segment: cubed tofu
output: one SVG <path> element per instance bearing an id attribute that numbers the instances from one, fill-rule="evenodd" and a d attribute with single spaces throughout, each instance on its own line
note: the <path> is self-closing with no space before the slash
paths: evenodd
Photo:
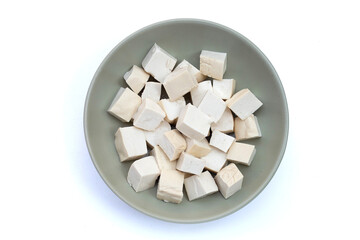
<path id="1" fill-rule="evenodd" d="M 217 130 L 215 130 L 212 134 L 210 141 L 210 145 L 226 153 L 235 140 L 235 138 L 231 136 L 221 132 Z"/>
<path id="2" fill-rule="evenodd" d="M 216 148 L 212 147 L 211 146 L 211 151 L 205 156 L 200 159 L 206 160 L 205 161 L 205 169 L 216 173 L 220 171 L 222 169 L 226 162 L 226 153 L 223 152 Z"/>
<path id="3" fill-rule="evenodd" d="M 219 171 L 215 177 L 215 180 L 220 191 L 224 198 L 226 199 L 233 195 L 234 194 L 242 188 L 243 179 L 243 175 L 242 174 L 238 168 L 234 163 L 230 163 L 229 165 L 225 167 L 220 171 Z"/>
<path id="4" fill-rule="evenodd" d="M 209 132 L 211 120 L 207 115 L 191 104 L 187 104 L 182 110 L 180 113 L 176 126 L 177 129 L 186 136 L 190 138 L 192 138 L 199 141 L 205 138 Z"/>
<path id="5" fill-rule="evenodd" d="M 157 194 L 157 198 L 166 202 L 177 203 L 177 204 L 181 202 L 183 198 L 184 173 L 180 172 L 176 170 L 165 170 L 161 172 L 161 173 L 158 185 Z"/>
<path id="6" fill-rule="evenodd" d="M 138 95 L 128 88 L 123 88 L 121 87 L 110 106 L 107 112 L 120 120 L 124 122 L 129 122 L 132 118 L 141 104 L 142 102 L 141 98 Z"/>
<path id="7" fill-rule="evenodd" d="M 160 47 L 155 43 L 148 53 L 147 54 L 142 62 L 142 65 L 146 72 L 150 73 L 156 80 L 162 83 L 163 83 L 165 78 L 173 69 L 177 61 L 177 59 L 170 55 L 170 54 Z"/>
<path id="8" fill-rule="evenodd" d="M 256 149 L 254 145 L 246 144 L 244 143 L 234 142 L 228 151 L 227 155 L 227 159 L 232 162 L 237 163 L 244 164 L 242 165 L 250 166 L 251 163 L 255 155 L 256 151 Z"/>
<path id="9" fill-rule="evenodd" d="M 249 139 L 258 138 L 262 136 L 260 128 L 256 117 L 252 113 L 249 117 L 244 120 L 239 119 L 238 116 L 235 120 L 235 134 L 236 140 L 245 140 Z"/>
<path id="10" fill-rule="evenodd" d="M 161 83 L 155 82 L 147 82 L 141 96 L 143 100 L 144 99 L 149 98 L 156 102 L 157 102 L 160 100 L 161 92 Z"/>
<path id="11" fill-rule="evenodd" d="M 185 139 L 179 131 L 175 129 L 173 129 L 173 130 L 165 132 L 164 133 L 159 145 L 165 153 L 171 162 L 179 158 L 180 154 L 186 149 L 186 141 Z"/>
<path id="12" fill-rule="evenodd" d="M 213 131 L 218 130 L 221 132 L 226 133 L 230 133 L 234 132 L 234 120 L 233 115 L 230 109 L 228 108 L 226 108 L 222 116 L 218 122 L 216 123 L 212 123 L 211 126 L 211 130 Z"/>
<path id="13" fill-rule="evenodd" d="M 165 170 L 175 170 L 177 161 L 170 161 L 166 154 L 165 153 L 161 148 L 160 146 L 156 146 L 151 150 L 150 155 L 154 157 L 156 161 L 161 172 Z"/>
<path id="14" fill-rule="evenodd" d="M 151 147 L 153 147 L 159 144 L 164 132 L 170 131 L 171 129 L 171 127 L 169 123 L 165 121 L 162 121 L 158 127 L 154 130 L 152 131 L 148 131 L 144 130 L 144 133 L 147 144 Z"/>
<path id="15" fill-rule="evenodd" d="M 203 170 L 205 165 L 205 161 L 199 158 L 193 156 L 187 153 L 183 152 L 177 161 L 176 169 L 183 172 L 199 175 L 201 174 Z"/>
<path id="16" fill-rule="evenodd" d="M 208 76 L 219 80 L 223 79 L 223 74 L 225 73 L 227 65 L 227 55 L 226 53 L 210 51 L 206 50 L 202 50 L 200 57 L 200 72 L 203 74 Z"/>
<path id="17" fill-rule="evenodd" d="M 182 109 L 186 104 L 185 99 L 182 97 L 177 100 L 173 101 L 171 101 L 168 99 L 161 99 L 159 102 L 159 104 L 162 108 L 166 114 L 165 120 L 170 123 L 174 123 L 177 119 L 179 116 L 180 112 Z"/>
<path id="18" fill-rule="evenodd" d="M 185 187 L 189 200 L 190 201 L 205 197 L 218 191 L 218 188 L 215 182 L 215 181 L 211 175 L 207 170 L 199 175 L 194 175 L 185 179 L 184 181 Z"/>
<path id="19" fill-rule="evenodd" d="M 197 87 L 193 88 L 190 92 L 192 103 L 194 106 L 198 107 L 206 93 L 213 90 L 212 86 L 211 81 L 207 80 L 206 81 L 200 82 Z"/>
<path id="20" fill-rule="evenodd" d="M 125 161 L 132 160 L 142 157 L 147 154 L 147 150 L 145 138 L 143 131 L 135 127 L 131 126 L 129 127 L 120 127 L 115 134 L 115 146 L 119 156 L 121 162 Z"/>
<path id="21" fill-rule="evenodd" d="M 190 72 L 189 67 L 183 67 L 185 68 L 180 68 L 175 70 L 166 76 L 163 85 L 169 97 L 170 101 L 174 101 L 182 97 L 187 93 L 191 91 L 193 88 L 197 87 L 198 84 L 195 78 Z"/>
<path id="22" fill-rule="evenodd" d="M 226 101 L 227 106 L 240 118 L 244 120 L 252 114 L 264 104 L 248 89 L 242 89 L 242 90 L 233 95 L 230 99 Z"/>
<path id="23" fill-rule="evenodd" d="M 230 99 L 234 93 L 236 84 L 236 81 L 233 79 L 226 79 L 218 80 L 214 79 L 213 82 L 213 90 L 214 94 L 225 100 Z"/>
<path id="24" fill-rule="evenodd" d="M 187 145 L 186 152 L 198 158 L 200 158 L 206 156 L 211 150 L 211 149 L 208 142 L 206 138 L 203 139 L 199 141 L 194 139 L 186 138 Z"/>
<path id="25" fill-rule="evenodd" d="M 222 116 L 226 108 L 226 104 L 221 98 L 216 95 L 211 91 L 208 91 L 205 95 L 200 104 L 199 105 L 198 109 L 205 113 L 206 114 L 211 118 L 212 122 L 218 122 Z"/>
<path id="26" fill-rule="evenodd" d="M 165 116 L 165 112 L 162 109 L 157 103 L 152 100 L 148 98 L 147 98 L 142 101 L 142 103 L 138 109 L 138 110 L 134 116 L 133 126 L 134 124 L 134 126 L 144 130 L 151 131 L 155 130 L 160 124 L 163 120 Z"/>
<path id="27" fill-rule="evenodd" d="M 137 192 L 143 191 L 151 188 L 154 187 L 156 179 L 160 176 L 160 171 L 158 167 L 154 157 L 150 156 L 149 156 L 138 160 L 134 161 L 130 167 L 128 173 L 127 180 L 131 187 Z"/>
<path id="28" fill-rule="evenodd" d="M 187 61 L 185 60 L 184 60 L 174 69 L 177 70 L 175 69 L 186 67 L 190 67 L 189 69 L 191 73 L 195 78 L 198 81 L 196 82 L 200 82 L 206 79 L 206 76 L 201 73 L 198 69 Z"/>
<path id="29" fill-rule="evenodd" d="M 129 87 L 137 94 L 140 92 L 145 85 L 148 80 L 150 76 L 148 73 L 147 73 L 141 68 L 135 65 L 133 65 L 133 66 L 130 71 L 129 71 L 124 74 L 124 78 Z"/>

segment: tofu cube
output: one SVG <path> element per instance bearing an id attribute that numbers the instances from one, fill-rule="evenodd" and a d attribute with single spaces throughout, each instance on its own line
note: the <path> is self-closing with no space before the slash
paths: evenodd
<path id="1" fill-rule="evenodd" d="M 160 100 L 161 92 L 161 83 L 155 82 L 147 82 L 145 86 L 144 90 L 141 96 L 143 100 L 144 99 L 149 98 L 156 102 L 157 102 Z"/>
<path id="2" fill-rule="evenodd" d="M 154 157 L 156 161 L 161 172 L 165 170 L 175 170 L 176 168 L 176 161 L 170 161 L 169 159 L 160 146 L 153 146 L 155 147 L 151 150 L 150 155 Z"/>
<path id="3" fill-rule="evenodd" d="M 236 84 L 236 81 L 233 79 L 228 79 L 218 80 L 214 79 L 213 82 L 213 90 L 214 94 L 225 100 L 230 99 L 234 93 Z"/>
<path id="4" fill-rule="evenodd" d="M 158 127 L 154 130 L 152 131 L 148 131 L 144 130 L 144 133 L 146 141 L 150 147 L 154 147 L 159 144 L 164 132 L 170 131 L 171 129 L 171 127 L 169 123 L 165 121 L 162 121 Z"/>
<path id="5" fill-rule="evenodd" d="M 223 167 L 225 164 L 227 159 L 226 156 L 228 156 L 224 152 L 217 149 L 218 148 L 211 147 L 211 151 L 205 156 L 200 159 L 206 160 L 205 161 L 205 169 L 216 173 L 220 171 Z"/>
<path id="6" fill-rule="evenodd" d="M 211 149 L 208 142 L 206 138 L 203 139 L 199 141 L 194 139 L 186 138 L 187 145 L 186 152 L 198 158 L 200 158 L 206 156 L 211 150 Z"/>
<path id="7" fill-rule="evenodd" d="M 223 74 L 225 73 L 227 65 L 227 55 L 226 53 L 203 50 L 202 51 L 200 55 L 200 72 L 203 74 L 216 79 L 223 79 Z"/>
<path id="8" fill-rule="evenodd" d="M 148 98 L 147 98 L 143 100 L 134 117 L 133 125 L 144 130 L 151 131 L 155 130 L 160 124 L 163 120 L 165 116 L 165 112 L 162 109 L 157 103 L 152 100 Z"/>
<path id="9" fill-rule="evenodd" d="M 165 153 L 171 162 L 179 158 L 180 154 L 186 149 L 186 140 L 178 130 L 174 129 L 175 130 L 168 131 L 164 133 L 159 145 Z"/>
<path id="10" fill-rule="evenodd" d="M 143 191 L 151 188 L 154 187 L 156 179 L 160 176 L 160 171 L 155 160 L 153 156 L 149 156 L 138 160 L 134 161 L 130 167 L 128 173 L 127 180 L 131 187 L 137 192 Z"/>
<path id="11" fill-rule="evenodd" d="M 186 104 L 185 99 L 182 97 L 177 100 L 173 101 L 171 101 L 168 99 L 161 99 L 159 103 L 159 104 L 162 108 L 166 114 L 165 120 L 170 123 L 174 123 L 177 119 L 179 116 L 180 112 L 182 109 Z"/>
<path id="12" fill-rule="evenodd" d="M 201 82 L 206 79 L 206 76 L 202 74 L 199 70 L 187 61 L 184 59 L 175 69 L 175 70 L 181 68 L 185 67 L 189 67 L 189 69 L 190 73 L 194 76 L 197 81 L 197 82 Z"/>
<path id="13" fill-rule="evenodd" d="M 203 170 L 205 165 L 205 161 L 199 158 L 193 156 L 187 153 L 183 152 L 177 161 L 177 165 L 176 166 L 177 170 L 188 173 L 199 175 L 201 174 Z"/>
<path id="14" fill-rule="evenodd" d="M 177 203 L 177 204 L 181 202 L 183 198 L 184 173 L 182 173 L 176 170 L 165 170 L 161 172 L 161 173 L 158 185 L 157 194 L 157 198 L 166 202 Z"/>
<path id="15" fill-rule="evenodd" d="M 215 130 L 212 134 L 210 141 L 210 145 L 226 153 L 235 140 L 235 138 L 219 131 L 217 130 Z"/>
<path id="16" fill-rule="evenodd" d="M 199 141 L 205 138 L 209 132 L 211 120 L 207 115 L 191 104 L 187 104 L 182 110 L 177 121 L 176 128 L 182 133 L 186 136 L 188 137 Z"/>
<path id="17" fill-rule="evenodd" d="M 120 127 L 115 134 L 115 146 L 119 156 L 121 162 L 125 161 L 132 160 L 145 156 L 147 154 L 147 150 L 145 138 L 143 131 L 135 127 L 131 126 L 129 127 Z"/>
<path id="18" fill-rule="evenodd" d="M 194 175 L 185 179 L 184 181 L 185 187 L 189 200 L 190 201 L 205 197 L 218 191 L 218 188 L 213 178 L 209 172 L 205 171 L 199 175 Z"/>
<path id="19" fill-rule="evenodd" d="M 252 113 L 249 117 L 244 120 L 239 119 L 241 118 L 236 118 L 235 121 L 235 134 L 236 140 L 245 140 L 249 139 L 258 138 L 262 136 L 260 128 L 256 117 Z"/>
<path id="20" fill-rule="evenodd" d="M 198 107 L 205 95 L 208 91 L 212 91 L 213 90 L 212 86 L 211 81 L 207 80 L 207 81 L 200 82 L 197 87 L 193 88 L 190 92 L 192 103 L 194 106 Z"/>
<path id="21" fill-rule="evenodd" d="M 251 163 L 255 155 L 256 151 L 255 147 L 256 146 L 252 145 L 238 142 L 234 142 L 230 148 L 227 154 L 227 159 L 232 162 L 237 163 L 244 164 L 242 165 L 250 166 Z"/>
<path id="22" fill-rule="evenodd" d="M 169 97 L 170 101 L 174 101 L 180 98 L 197 86 L 198 84 L 195 78 L 190 72 L 189 68 L 180 68 L 175 70 L 166 76 L 163 85 Z"/>
<path id="23" fill-rule="evenodd" d="M 221 98 L 216 95 L 211 91 L 208 91 L 205 95 L 200 104 L 198 108 L 200 110 L 209 116 L 214 123 L 218 122 L 222 116 L 226 108 L 226 104 Z"/>
<path id="24" fill-rule="evenodd" d="M 155 43 L 151 49 L 149 51 L 145 57 L 142 62 L 142 65 L 146 72 L 150 73 L 156 80 L 162 83 L 163 83 L 165 78 L 173 69 L 177 61 L 177 59 L 170 55 L 170 54 L 160 47 Z"/>
<path id="25" fill-rule="evenodd" d="M 242 174 L 238 168 L 234 163 L 230 163 L 229 165 L 225 167 L 220 171 L 219 171 L 215 177 L 215 180 L 220 191 L 224 198 L 226 199 L 233 195 L 234 194 L 242 188 L 243 178 L 244 178 Z"/>
<path id="26" fill-rule="evenodd" d="M 261 101 L 248 89 L 242 89 L 242 90 L 233 95 L 230 99 L 226 101 L 227 106 L 240 118 L 244 120 L 252 114 L 259 108 L 263 105 Z"/>
<path id="27" fill-rule="evenodd" d="M 107 112 L 120 120 L 124 122 L 129 122 L 132 118 L 136 112 L 142 101 L 140 97 L 135 93 L 128 88 L 123 88 L 121 87 L 111 104 Z"/>
<path id="28" fill-rule="evenodd" d="M 218 122 L 214 123 L 211 124 L 211 130 L 213 131 L 217 130 L 224 133 L 230 133 L 234 132 L 234 120 L 233 115 L 230 109 L 228 108 L 226 108 L 222 116 Z"/>
<path id="29" fill-rule="evenodd" d="M 129 87 L 137 94 L 140 92 L 145 85 L 148 80 L 150 76 L 148 73 L 147 73 L 141 68 L 135 65 L 133 65 L 133 66 L 130 71 L 129 71 L 124 74 L 124 78 Z"/>

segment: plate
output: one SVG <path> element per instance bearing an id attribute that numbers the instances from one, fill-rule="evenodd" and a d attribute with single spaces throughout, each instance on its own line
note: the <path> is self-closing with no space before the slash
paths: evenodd
<path id="1" fill-rule="evenodd" d="M 172 222 L 191 223 L 208 221 L 220 218 L 239 210 L 252 200 L 264 189 L 275 173 L 281 161 L 286 147 L 288 132 L 288 111 L 286 97 L 280 80 L 274 68 L 262 52 L 251 42 L 241 34 L 225 26 L 209 21 L 193 19 L 175 19 L 156 23 L 141 29 L 129 36 L 117 45 L 102 62 L 94 76 L 88 91 L 84 112 L 84 126 L 86 142 L 93 162 L 100 175 L 112 191 L 121 199 L 129 205 L 146 214 L 156 218 Z M 199 68 L 199 56 L 202 49 L 224 52 L 228 53 L 228 64 L 224 78 L 236 78 L 236 91 L 248 87 L 264 104 L 256 113 L 263 134 L 263 138 L 246 141 L 251 144 L 255 144 L 257 152 L 250 167 L 238 165 L 244 176 L 243 188 L 226 201 L 219 192 L 205 198 L 189 202 L 185 193 L 182 204 L 165 203 L 156 198 L 156 187 L 136 194 L 126 181 L 127 172 L 132 162 L 120 162 L 114 145 L 114 134 L 119 127 L 129 126 L 129 123 L 123 123 L 111 116 L 106 112 L 118 89 L 126 86 L 123 76 L 134 64 L 140 66 L 143 58 L 155 42 L 175 57 L 180 61 L 186 59 L 195 66 Z"/>

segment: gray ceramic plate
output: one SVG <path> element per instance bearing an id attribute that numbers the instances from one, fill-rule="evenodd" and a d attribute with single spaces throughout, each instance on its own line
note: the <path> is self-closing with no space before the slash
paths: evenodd
<path id="1" fill-rule="evenodd" d="M 98 69 L 91 83 L 88 93 L 85 106 L 84 119 L 85 134 L 88 148 L 94 164 L 102 178 L 115 194 L 129 205 L 146 214 L 167 221 L 189 223 L 208 221 L 223 217 L 240 209 L 257 196 L 265 187 L 275 173 L 280 163 L 285 150 L 288 133 L 288 112 L 285 94 L 279 78 L 275 70 L 269 61 L 257 47 L 242 35 L 227 27 L 209 21 L 190 19 L 177 19 L 157 23 L 146 27 L 129 36 L 115 47 L 104 60 Z M 134 64 L 141 66 L 141 62 L 148 51 L 155 42 L 179 60 L 186 59 L 194 65 L 199 68 L 199 56 L 202 49 L 224 52 L 228 52 L 228 64 L 225 78 L 233 78 L 237 80 L 236 91 L 248 87 L 264 104 L 256 113 L 263 135 L 261 139 L 247 141 L 256 145 L 257 152 L 250 167 L 238 166 L 244 176 L 243 189 L 226 200 L 218 193 L 189 203 L 185 194 L 182 204 L 165 203 L 156 198 L 156 187 L 140 193 L 135 193 L 126 180 L 127 172 L 131 162 L 120 163 L 114 144 L 114 134 L 118 128 L 129 124 L 123 123 L 109 115 L 106 111 L 119 88 L 127 86 L 122 76 Z"/>

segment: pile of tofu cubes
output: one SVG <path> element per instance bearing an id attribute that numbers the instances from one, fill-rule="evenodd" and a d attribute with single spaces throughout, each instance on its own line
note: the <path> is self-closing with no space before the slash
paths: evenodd
<path id="1" fill-rule="evenodd" d="M 123 76 L 129 87 L 120 89 L 110 106 L 107 112 L 124 122 L 132 122 L 134 126 L 120 127 L 115 134 L 115 146 L 121 162 L 135 160 L 129 168 L 127 180 L 131 187 L 137 192 L 143 191 L 154 187 L 158 178 L 157 198 L 166 202 L 179 203 L 183 200 L 183 185 L 190 201 L 204 197 L 219 191 L 227 199 L 242 188 L 243 176 L 236 164 L 250 165 L 255 154 L 255 146 L 236 141 L 262 137 L 257 119 L 253 113 L 262 106 L 262 102 L 248 89 L 243 89 L 234 94 L 236 81 L 232 79 L 223 79 L 227 63 L 227 53 L 202 50 L 200 57 L 200 71 L 185 60 L 176 66 L 176 59 L 155 43 L 142 61 L 142 68 L 135 65 Z M 186 101 L 184 97 L 188 92 L 191 98 Z M 163 93 L 165 89 L 167 97 L 162 99 Z"/>

